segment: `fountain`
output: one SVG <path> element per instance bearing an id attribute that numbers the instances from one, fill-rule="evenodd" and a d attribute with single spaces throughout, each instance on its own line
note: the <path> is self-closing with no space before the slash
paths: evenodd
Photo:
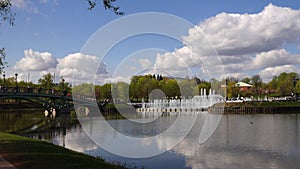
<path id="1" fill-rule="evenodd" d="M 189 99 L 183 98 L 185 97 L 178 99 L 179 98 L 171 99 L 162 99 L 164 100 L 158 99 L 150 100 L 149 103 L 142 102 L 142 107 L 137 109 L 137 112 L 155 112 L 159 114 L 165 113 L 182 112 L 207 111 L 209 107 L 217 103 L 224 102 L 224 97 L 218 94 L 216 94 L 214 90 L 210 89 L 208 96 L 206 89 L 201 88 L 200 93 L 201 94 L 193 97 L 194 98 Z"/>

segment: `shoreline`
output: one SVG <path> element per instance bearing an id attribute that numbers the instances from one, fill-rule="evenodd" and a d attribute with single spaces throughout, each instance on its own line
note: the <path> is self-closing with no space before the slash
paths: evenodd
<path id="1" fill-rule="evenodd" d="M 208 110 L 211 113 L 238 114 L 273 114 L 296 113 L 300 113 L 300 102 L 298 101 L 288 101 L 266 102 L 259 102 L 253 101 L 255 102 L 230 102 L 222 103 L 218 103 L 210 107 Z M 0 104 L 1 106 L 0 111 L 4 112 L 6 111 L 8 112 L 18 110 L 26 111 L 37 110 L 43 110 L 43 108 L 37 106 L 29 103 L 20 103 L 10 102 L 5 104 L 1 103 Z M 106 107 L 108 108 L 103 108 L 102 112 L 108 115 L 112 115 L 118 113 L 118 110 L 112 105 L 108 106 Z M 123 106 L 120 110 L 126 111 L 130 110 Z M 201 109 L 196 111 L 205 111 Z M 168 112 L 170 111 L 165 111 Z"/>
<path id="2" fill-rule="evenodd" d="M 213 114 L 215 113 L 232 114 L 291 114 L 300 113 L 300 102 L 296 101 L 283 101 L 279 102 L 235 102 L 225 103 L 224 107 L 224 103 L 220 104 L 216 104 L 211 107 L 210 106 L 209 112 Z"/>

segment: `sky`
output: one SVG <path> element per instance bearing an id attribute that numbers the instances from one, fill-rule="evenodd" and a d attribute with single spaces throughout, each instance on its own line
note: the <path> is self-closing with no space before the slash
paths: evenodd
<path id="1" fill-rule="evenodd" d="M 128 81 L 132 75 L 147 73 L 156 73 L 176 77 L 197 76 L 201 79 L 220 78 L 232 76 L 240 79 L 258 74 L 267 82 L 282 72 L 300 72 L 300 2 L 293 0 L 279 0 L 275 1 L 259 0 L 223 0 L 210 2 L 195 0 L 151 0 L 145 1 L 137 0 L 123 1 L 119 0 L 114 4 L 120 6 L 120 10 L 125 12 L 125 16 L 117 16 L 112 12 L 105 10 L 100 2 L 93 11 L 88 10 L 88 3 L 84 0 L 13 0 L 13 9 L 16 14 L 15 25 L 1 24 L 0 31 L 0 46 L 6 49 L 6 60 L 10 66 L 5 69 L 6 78 L 18 73 L 18 80 L 37 82 L 40 77 L 47 73 L 55 74 L 55 81 L 64 78 L 68 82 L 78 83 L 96 80 L 96 83 L 104 83 L 120 81 Z M 192 25 L 177 39 L 155 34 L 145 34 L 129 37 L 119 42 L 103 57 L 99 57 L 97 53 L 92 55 L 82 52 L 89 44 L 89 40 L 96 35 L 98 30 L 108 25 L 141 12 L 159 12 L 173 15 L 186 20 Z M 129 25 L 112 28 L 106 37 L 98 39 L 95 48 L 101 48 L 120 32 L 131 30 L 135 26 Z M 147 21 L 160 28 L 168 27 L 167 21 L 157 24 L 156 20 L 145 20 L 141 22 L 137 20 L 137 24 Z M 170 32 L 179 28 L 175 27 L 169 28 Z"/>

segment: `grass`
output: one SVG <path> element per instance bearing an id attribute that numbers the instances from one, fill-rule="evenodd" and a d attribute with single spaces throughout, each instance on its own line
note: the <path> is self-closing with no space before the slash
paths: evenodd
<path id="1" fill-rule="evenodd" d="M 296 101 L 281 101 L 275 102 L 275 101 L 273 102 L 250 102 L 234 103 L 235 102 L 231 103 L 227 103 L 226 102 L 225 107 L 232 107 L 236 106 L 247 107 L 289 107 L 300 106 L 300 102 Z"/>
<path id="2" fill-rule="evenodd" d="M 56 169 L 123 169 L 123 167 L 110 164 L 106 162 L 102 159 L 89 156 L 82 153 L 77 152 L 60 147 L 47 142 L 38 140 L 0 132 L 0 155 L 19 169 Z"/>

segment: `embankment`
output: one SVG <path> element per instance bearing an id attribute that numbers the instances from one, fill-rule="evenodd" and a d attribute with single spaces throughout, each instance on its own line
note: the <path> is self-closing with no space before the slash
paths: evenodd
<path id="1" fill-rule="evenodd" d="M 300 102 L 296 101 L 283 101 L 279 102 L 237 102 L 225 103 L 225 106 L 222 106 L 222 104 L 217 104 L 211 107 L 209 111 L 211 112 L 209 113 L 214 113 L 235 114 L 274 114 L 295 113 L 300 113 Z"/>

